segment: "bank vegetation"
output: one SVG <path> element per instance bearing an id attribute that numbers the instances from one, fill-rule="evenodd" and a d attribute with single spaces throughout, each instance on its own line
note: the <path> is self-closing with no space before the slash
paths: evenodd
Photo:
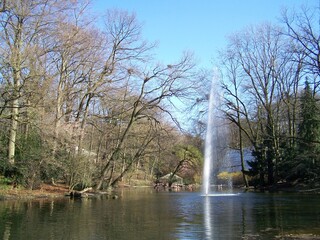
<path id="1" fill-rule="evenodd" d="M 203 163 L 203 140 L 208 96 L 212 74 L 200 69 L 191 53 L 185 52 L 174 62 L 160 63 L 153 52 L 157 45 L 144 40 L 142 27 L 135 15 L 126 11 L 109 9 L 102 17 L 90 11 L 89 1 L 35 0 L 1 1 L 0 24 L 0 166 L 1 183 L 14 187 L 20 185 L 30 189 L 39 188 L 42 183 L 65 183 L 70 190 L 90 187 L 99 190 L 120 185 L 148 185 L 169 172 L 181 176 L 186 184 L 200 183 Z M 224 90 L 222 108 L 229 131 L 229 148 L 239 151 L 243 185 L 272 186 L 281 183 L 303 183 L 316 187 L 320 180 L 320 116 L 319 112 L 320 58 L 319 9 L 302 8 L 298 11 L 282 11 L 280 24 L 265 23 L 249 27 L 231 35 L 227 40 L 228 44 L 220 53 L 221 86 Z M 188 107 L 188 115 L 193 121 L 187 132 L 183 130 L 177 112 L 182 105 Z M 243 152 L 249 148 L 253 157 L 247 164 Z"/>
<path id="2" fill-rule="evenodd" d="M 319 100 L 320 68 L 320 43 L 319 22 L 320 14 L 319 7 L 311 8 L 302 7 L 299 11 L 283 10 L 278 25 L 267 23 L 251 26 L 228 37 L 228 47 L 220 53 L 224 78 L 223 82 L 224 96 L 224 112 L 232 127 L 232 147 L 240 151 L 242 160 L 242 170 L 246 184 L 263 187 L 273 186 L 279 184 L 290 186 L 300 184 L 316 189 L 320 187 L 320 109 Z M 254 159 L 248 162 L 249 166 L 245 168 L 243 150 L 250 148 Z M 249 176 L 251 181 L 246 180 Z"/>
<path id="3" fill-rule="evenodd" d="M 150 184 L 157 177 L 174 170 L 181 172 L 186 181 L 193 183 L 200 180 L 201 152 L 193 147 L 194 137 L 183 133 L 174 113 L 177 109 L 176 105 L 190 101 L 197 91 L 197 87 L 205 80 L 205 75 L 197 68 L 191 53 L 186 52 L 181 54 L 181 58 L 171 63 L 160 63 L 155 57 L 153 51 L 156 45 L 143 39 L 142 27 L 134 14 L 119 10 L 107 10 L 104 16 L 94 16 L 87 1 L 37 0 L 1 1 L 0 24 L 0 159 L 2 180 L 13 185 L 21 185 L 30 189 L 38 189 L 42 182 L 62 182 L 69 186 L 70 190 L 93 187 L 98 190 L 116 186 L 120 183 L 129 185 L 132 179 Z"/>

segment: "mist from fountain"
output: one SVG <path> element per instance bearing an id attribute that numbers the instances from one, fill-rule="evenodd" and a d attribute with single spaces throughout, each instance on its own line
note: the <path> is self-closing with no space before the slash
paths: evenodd
<path id="1" fill-rule="evenodd" d="M 214 120 L 213 111 L 215 106 L 214 105 L 214 82 L 215 78 L 214 76 L 211 84 L 211 88 L 209 98 L 208 118 L 207 123 L 207 127 L 205 141 L 205 154 L 204 159 L 203 180 L 203 191 L 205 195 L 208 195 L 210 190 L 211 179 L 212 165 L 212 156 L 214 155 L 213 150 L 214 152 L 213 145 L 213 134 L 214 124 L 213 126 Z"/>
<path id="2" fill-rule="evenodd" d="M 222 168 L 222 165 L 228 166 L 227 151 L 228 153 L 228 131 L 224 122 L 221 112 L 219 108 L 221 106 L 220 95 L 221 91 L 219 82 L 220 78 L 218 70 L 216 67 L 213 71 L 213 75 L 209 99 L 207 127 L 205 139 L 205 154 L 204 158 L 203 181 L 203 194 L 206 196 L 218 196 L 235 195 L 230 193 L 220 194 L 222 193 L 217 194 L 217 191 L 211 189 L 211 186 L 216 186 L 215 182 L 216 176 Z M 232 186 L 231 178 L 228 182 L 228 189 L 230 192 Z"/>

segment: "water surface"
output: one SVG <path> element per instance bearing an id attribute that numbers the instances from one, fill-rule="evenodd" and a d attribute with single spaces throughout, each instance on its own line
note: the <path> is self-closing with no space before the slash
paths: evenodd
<path id="1" fill-rule="evenodd" d="M 289 234 L 311 233 L 320 235 L 320 195 L 281 194 L 251 193 L 244 193 L 234 196 L 203 196 L 197 192 L 159 192 L 149 189 L 124 189 L 119 192 L 119 199 L 90 199 L 72 200 L 67 198 L 50 200 L 24 201 L 0 201 L 0 239 L 65 239 L 84 240 L 113 239 L 117 240 L 126 239 L 136 240 L 151 239 L 248 239 L 272 239 Z"/>

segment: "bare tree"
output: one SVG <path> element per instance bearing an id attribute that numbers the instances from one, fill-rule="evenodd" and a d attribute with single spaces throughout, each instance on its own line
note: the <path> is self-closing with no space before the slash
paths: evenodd
<path id="1" fill-rule="evenodd" d="M 245 33 L 236 35 L 231 40 L 232 52 L 236 58 L 235 63 L 239 70 L 238 77 L 240 77 L 242 86 L 242 91 L 247 94 L 245 99 L 235 94 L 235 91 L 225 87 L 233 98 L 235 102 L 230 104 L 236 116 L 232 118 L 236 120 L 239 112 L 247 119 L 248 126 L 256 121 L 254 128 L 250 127 L 251 134 L 247 134 L 255 147 L 263 146 L 264 155 L 267 165 L 268 184 L 273 184 L 275 175 L 280 158 L 279 146 L 280 142 L 279 125 L 279 114 L 280 108 L 279 101 L 281 97 L 281 92 L 284 81 L 290 81 L 286 78 L 284 69 L 288 66 L 289 60 L 284 54 L 286 47 L 286 42 L 281 36 L 279 29 L 269 25 L 262 25 L 255 28 L 249 28 Z M 233 81 L 232 86 L 237 88 L 239 83 Z M 247 103 L 251 98 L 250 109 L 246 109 L 250 106 Z M 241 103 L 241 111 L 239 107 Z M 238 118 L 235 122 L 239 122 Z"/>
<path id="2" fill-rule="evenodd" d="M 246 187 L 249 186 L 246 174 L 247 170 L 245 167 L 244 150 L 244 138 L 243 133 L 251 140 L 251 144 L 255 145 L 256 133 L 251 126 L 251 123 L 246 105 L 242 99 L 241 101 L 241 80 L 239 76 L 239 70 L 240 66 L 238 60 L 233 58 L 231 52 L 227 52 L 227 53 L 220 57 L 223 58 L 222 63 L 226 73 L 226 79 L 223 88 L 226 94 L 224 100 L 226 105 L 226 109 L 225 113 L 227 117 L 231 122 L 237 126 L 238 130 L 237 135 L 238 133 L 237 151 L 238 149 L 240 154 L 240 158 L 241 170 L 243 175 L 243 179 Z M 246 121 L 249 128 L 244 127 L 243 121 Z"/>
<path id="3" fill-rule="evenodd" d="M 78 19 L 76 26 L 72 23 L 64 22 L 58 25 L 58 28 L 53 36 L 55 44 L 49 56 L 55 69 L 52 76 L 55 79 L 53 89 L 56 95 L 53 101 L 55 106 L 54 129 L 54 144 L 53 149 L 55 153 L 59 139 L 59 132 L 63 132 L 63 125 L 73 126 L 75 135 L 81 136 L 81 131 L 84 127 L 84 123 L 81 124 L 81 120 L 85 121 L 88 110 L 89 104 L 86 99 L 92 100 L 93 94 L 90 90 L 94 80 L 98 76 L 95 72 L 96 63 L 102 61 L 98 57 L 101 52 L 99 45 L 103 43 L 103 39 L 97 36 L 97 30 L 89 30 L 84 27 L 84 23 L 80 24 Z M 74 139 L 76 146 L 79 139 Z"/>
<path id="4" fill-rule="evenodd" d="M 104 181 L 108 187 L 115 184 L 133 169 L 146 162 L 147 158 L 153 159 L 149 146 L 154 145 L 162 132 L 161 123 L 173 122 L 180 125 L 172 112 L 178 101 L 191 98 L 192 90 L 203 79 L 194 69 L 195 65 L 191 55 L 185 54 L 177 63 L 169 65 L 156 64 L 151 51 L 155 45 L 142 40 L 141 27 L 134 14 L 116 10 L 108 11 L 104 17 L 105 23 L 101 29 L 94 26 L 93 19 L 86 18 L 87 1 L 29 0 L 1 1 L 3 8 L 0 15 L 0 81 L 0 120 L 5 123 L 3 130 L 8 136 L 8 163 L 12 164 L 21 159 L 16 157 L 17 145 L 21 139 L 27 140 L 32 131 L 37 133 L 37 139 L 48 147 L 46 156 L 37 158 L 33 167 L 38 169 L 32 172 L 33 176 L 40 173 L 40 165 L 46 175 L 67 179 L 71 188 L 79 184 L 93 184 L 89 180 L 96 176 L 97 188 L 101 188 Z M 160 153 L 157 147 L 157 160 Z"/>
<path id="5" fill-rule="evenodd" d="M 5 11 L 6 9 L 6 0 L 2 0 L 0 3 L 0 8 L 1 6 L 0 10 L 0 13 Z"/>
<path id="6" fill-rule="evenodd" d="M 176 64 L 163 67 L 158 65 L 146 72 L 132 72 L 132 77 L 134 77 L 136 91 L 137 91 L 132 103 L 127 110 L 127 120 L 118 142 L 117 143 L 102 169 L 96 188 L 101 189 L 104 180 L 111 169 L 127 138 L 136 123 L 146 120 L 147 119 L 152 122 L 156 123 L 160 122 L 154 113 L 159 112 L 164 112 L 173 117 L 165 104 L 166 102 L 169 103 L 171 98 L 178 97 L 183 97 L 192 87 L 191 79 L 195 76 L 193 70 L 194 65 L 191 60 L 190 56 L 186 55 Z M 137 84 L 140 84 L 139 88 L 137 88 Z M 147 141 L 147 137 L 143 142 Z"/>
<path id="7" fill-rule="evenodd" d="M 294 42 L 294 47 L 290 50 L 295 52 L 297 56 L 302 56 L 302 58 L 299 57 L 294 60 L 298 63 L 302 63 L 304 71 L 305 71 L 311 75 L 312 81 L 314 88 L 314 92 L 319 91 L 319 87 L 320 81 L 319 82 L 320 70 L 320 45 L 319 12 L 319 6 L 315 6 L 315 8 L 311 9 L 307 9 L 306 7 L 302 7 L 302 11 L 298 12 L 289 13 L 288 10 L 284 10 L 282 14 L 282 20 L 286 27 L 286 28 L 283 32 L 283 34 L 291 38 Z"/>
<path id="8" fill-rule="evenodd" d="M 48 20 L 53 15 L 59 14 L 60 7 L 64 8 L 66 4 L 61 4 L 64 6 L 59 6 L 59 4 L 52 4 L 53 0 L 51 1 L 40 0 L 34 1 L 25 1 L 15 0 L 8 2 L 4 2 L 5 10 L 0 16 L 1 34 L 1 44 L 0 48 L 1 53 L 2 71 L 1 73 L 7 85 L 5 95 L 4 104 L 2 109 L 8 109 L 10 113 L 10 124 L 8 154 L 8 161 L 11 165 L 15 163 L 15 154 L 16 142 L 19 120 L 19 111 L 22 107 L 21 98 L 25 83 L 30 77 L 31 72 L 29 64 L 29 56 L 34 56 L 33 51 L 37 49 L 36 45 L 50 27 L 52 19 Z"/>

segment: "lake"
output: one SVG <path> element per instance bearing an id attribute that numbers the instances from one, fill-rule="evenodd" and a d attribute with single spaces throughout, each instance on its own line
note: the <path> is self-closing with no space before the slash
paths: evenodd
<path id="1" fill-rule="evenodd" d="M 118 190 L 119 199 L 94 198 L 90 199 L 77 199 L 73 200 L 68 198 L 56 199 L 46 199 L 27 201 L 0 201 L 0 239 L 28 239 L 45 240 L 49 239 L 84 240 L 113 239 L 118 240 L 169 239 L 220 239 L 271 239 L 290 234 L 320 234 L 320 195 L 304 195 L 292 193 L 275 194 L 269 193 L 241 193 L 235 196 L 203 196 L 198 192 L 157 192 L 149 187 L 140 189 L 126 189 Z"/>

